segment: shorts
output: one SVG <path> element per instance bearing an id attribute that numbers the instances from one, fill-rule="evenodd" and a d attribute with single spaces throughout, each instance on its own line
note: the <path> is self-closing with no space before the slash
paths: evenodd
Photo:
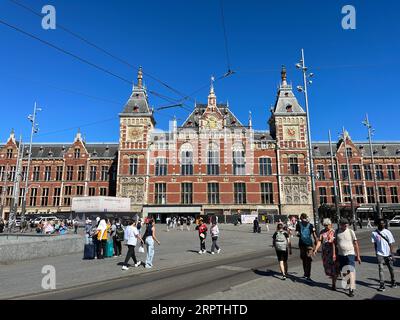
<path id="1" fill-rule="evenodd" d="M 339 263 L 339 269 L 342 270 L 343 268 L 343 267 L 348 265 L 353 267 L 354 269 L 355 267 L 355 255 L 350 255 L 344 256 L 338 255 Z"/>
<path id="2" fill-rule="evenodd" d="M 276 250 L 277 257 L 279 262 L 281 261 L 286 262 L 287 262 L 288 258 L 288 253 L 287 249 L 286 251 L 280 251 Z"/>

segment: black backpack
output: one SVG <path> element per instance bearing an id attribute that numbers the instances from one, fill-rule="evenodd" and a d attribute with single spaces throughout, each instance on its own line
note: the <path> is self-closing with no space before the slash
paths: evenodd
<path id="1" fill-rule="evenodd" d="M 122 225 L 118 225 L 116 228 L 116 240 L 119 241 L 123 241 L 124 239 L 124 228 L 123 230 Z"/>

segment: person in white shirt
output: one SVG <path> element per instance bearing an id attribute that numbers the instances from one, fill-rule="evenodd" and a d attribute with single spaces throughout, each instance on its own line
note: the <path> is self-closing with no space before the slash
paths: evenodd
<path id="1" fill-rule="evenodd" d="M 142 244 L 144 243 L 136 227 L 136 220 L 130 220 L 128 224 L 128 226 L 125 231 L 125 239 L 127 242 L 128 250 L 124 264 L 122 267 L 122 270 L 129 270 L 128 263 L 130 259 L 131 258 L 132 258 L 134 262 L 134 266 L 137 267 L 141 265 L 141 261 L 137 261 L 135 253 L 135 248 L 137 244 L 137 241 L 140 240 Z"/>
<path id="2" fill-rule="evenodd" d="M 218 238 L 220 233 L 219 230 L 216 219 L 215 219 L 212 224 L 211 229 L 210 227 L 210 232 L 212 239 L 212 241 L 211 254 L 215 254 L 215 248 L 219 254 L 221 250 L 217 243 Z"/>
<path id="3" fill-rule="evenodd" d="M 392 252 L 394 252 L 393 243 L 396 243 L 392 234 L 389 230 L 385 229 L 385 222 L 382 218 L 377 221 L 378 229 L 372 232 L 371 240 L 374 245 L 379 267 L 379 274 L 380 286 L 377 291 L 385 291 L 385 286 L 383 266 L 386 264 L 389 270 L 391 278 L 391 287 L 396 288 L 397 286 L 394 275 L 393 265 L 393 261 Z"/>

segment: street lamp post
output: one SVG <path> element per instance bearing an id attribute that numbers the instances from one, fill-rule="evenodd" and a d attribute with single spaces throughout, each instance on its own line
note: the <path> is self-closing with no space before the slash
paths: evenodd
<path id="1" fill-rule="evenodd" d="M 311 84 L 313 81 L 306 79 L 313 77 L 314 73 L 307 74 L 308 68 L 305 66 L 304 49 L 301 50 L 302 57 L 300 62 L 295 66 L 303 72 L 303 81 L 304 85 L 303 87 L 299 86 L 297 88 L 299 91 L 304 93 L 306 110 L 308 141 L 309 165 L 309 169 L 311 182 L 312 192 L 312 202 L 314 219 L 315 227 L 319 233 L 319 221 L 316 194 L 316 187 L 315 182 L 314 167 L 312 149 L 311 131 L 309 109 L 307 84 Z"/>
<path id="2" fill-rule="evenodd" d="M 38 124 L 34 121 L 36 121 L 37 111 L 42 111 L 42 109 L 37 107 L 37 103 L 35 101 L 33 115 L 28 115 L 28 119 L 31 123 L 31 131 L 29 149 L 27 168 L 26 172 L 25 183 L 23 202 L 22 206 L 21 215 L 21 221 L 22 223 L 25 219 L 26 205 L 26 200 L 28 188 L 29 176 L 31 157 L 32 149 L 33 135 L 37 133 L 39 130 Z"/>
<path id="3" fill-rule="evenodd" d="M 329 139 L 330 152 L 332 171 L 332 177 L 334 188 L 334 196 L 336 213 L 338 221 L 339 223 L 340 217 L 340 212 L 338 202 L 338 191 L 336 177 L 336 172 L 335 168 L 336 164 L 334 162 L 334 158 L 332 145 L 331 136 L 331 132 L 330 130 L 328 131 Z"/>
<path id="4" fill-rule="evenodd" d="M 362 122 L 364 126 L 366 126 L 368 130 L 368 137 L 371 156 L 372 167 L 373 171 L 373 177 L 375 190 L 376 200 L 376 208 L 377 216 L 375 215 L 374 219 L 375 221 L 378 216 L 378 218 L 382 218 L 382 214 L 380 209 L 379 194 L 378 186 L 376 176 L 376 171 L 374 158 L 374 154 L 372 144 L 372 135 L 374 130 L 371 125 L 368 118 L 368 114 L 367 113 L 366 118 L 363 122 Z"/>

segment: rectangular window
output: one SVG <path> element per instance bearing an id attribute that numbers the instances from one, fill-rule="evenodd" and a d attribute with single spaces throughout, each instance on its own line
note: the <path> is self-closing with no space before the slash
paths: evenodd
<path id="1" fill-rule="evenodd" d="M 244 183 L 234 183 L 234 192 L 235 204 L 246 204 L 246 184 Z"/>
<path id="2" fill-rule="evenodd" d="M 6 167 L 4 166 L 0 166 L 0 181 L 4 181 L 6 176 Z"/>
<path id="3" fill-rule="evenodd" d="M 48 206 L 49 192 L 49 188 L 44 188 L 42 189 L 41 206 L 47 207 L 45 206 Z"/>
<path id="4" fill-rule="evenodd" d="M 208 203 L 211 204 L 218 204 L 220 203 L 219 194 L 219 184 L 217 183 L 208 183 Z"/>
<path id="5" fill-rule="evenodd" d="M 348 169 L 347 165 L 341 165 L 341 172 L 342 180 L 347 180 L 348 178 Z"/>
<path id="6" fill-rule="evenodd" d="M 39 181 L 40 177 L 40 166 L 35 166 L 33 172 L 33 181 Z"/>
<path id="7" fill-rule="evenodd" d="M 353 165 L 354 180 L 362 180 L 361 170 L 360 165 Z"/>
<path id="8" fill-rule="evenodd" d="M 32 207 L 36 206 L 36 201 L 37 193 L 38 189 L 37 188 L 33 188 L 31 189 L 30 198 L 29 205 Z"/>
<path id="9" fill-rule="evenodd" d="M 320 180 L 325 180 L 325 175 L 324 166 L 322 165 L 317 165 L 317 179 Z"/>
<path id="10" fill-rule="evenodd" d="M 371 165 L 367 164 L 364 165 L 364 170 L 365 180 L 370 181 L 374 180 L 373 179 L 372 171 L 371 169 Z"/>
<path id="11" fill-rule="evenodd" d="M 189 151 L 182 151 L 181 154 L 181 175 L 193 175 L 193 152 Z"/>
<path id="12" fill-rule="evenodd" d="M 394 203 L 399 203 L 398 196 L 398 192 L 397 187 L 390 187 L 391 197 L 391 202 Z"/>
<path id="13" fill-rule="evenodd" d="M 107 196 L 107 188 L 101 187 L 100 190 L 100 196 Z"/>
<path id="14" fill-rule="evenodd" d="M 10 168 L 10 172 L 9 177 L 10 181 L 15 181 L 16 173 L 16 166 L 11 166 Z"/>
<path id="15" fill-rule="evenodd" d="M 367 202 L 370 204 L 375 203 L 374 187 L 367 187 Z"/>
<path id="16" fill-rule="evenodd" d="M 347 147 L 346 150 L 346 154 L 348 158 L 349 156 L 349 158 L 353 156 L 352 150 L 351 147 Z"/>
<path id="17" fill-rule="evenodd" d="M 84 181 L 85 179 L 85 166 L 79 166 L 78 169 L 78 181 Z"/>
<path id="18" fill-rule="evenodd" d="M 54 188 L 53 205 L 54 206 L 58 207 L 59 205 L 60 207 L 60 200 L 61 192 L 61 188 L 57 188 L 59 187 L 55 188 Z"/>
<path id="19" fill-rule="evenodd" d="M 101 169 L 101 180 L 104 181 L 108 181 L 108 177 L 109 167 L 107 166 L 102 166 Z"/>
<path id="20" fill-rule="evenodd" d="M 245 151 L 238 150 L 233 152 L 233 171 L 234 175 L 245 175 Z"/>
<path id="21" fill-rule="evenodd" d="M 20 188 L 19 193 L 18 206 L 22 207 L 24 199 L 25 189 L 26 188 Z M 0 193 L 1 195 L 1 191 Z"/>
<path id="22" fill-rule="evenodd" d="M 362 185 L 357 185 L 355 186 L 356 194 L 356 200 L 358 204 L 360 204 L 364 203 L 364 190 Z"/>
<path id="23" fill-rule="evenodd" d="M 272 204 L 274 203 L 273 198 L 273 184 L 271 183 L 261 183 L 261 198 L 262 204 Z"/>
<path id="24" fill-rule="evenodd" d="M 345 185 L 343 186 L 344 202 L 351 202 L 351 192 L 350 187 L 349 185 Z"/>
<path id="25" fill-rule="evenodd" d="M 56 181 L 62 181 L 63 171 L 63 166 L 57 166 L 56 175 Z"/>
<path id="26" fill-rule="evenodd" d="M 181 200 L 182 204 L 192 204 L 193 202 L 193 187 L 192 183 L 182 183 L 181 186 Z"/>
<path id="27" fill-rule="evenodd" d="M 90 187 L 89 190 L 89 196 L 95 196 L 96 194 L 96 189 L 94 187 Z"/>
<path id="28" fill-rule="evenodd" d="M 8 188 L 7 186 L 7 191 L 6 206 L 11 206 L 11 202 L 13 193 L 14 187 L 10 186 Z"/>
<path id="29" fill-rule="evenodd" d="M 156 183 L 155 186 L 155 203 L 158 204 L 166 204 L 166 183 Z"/>
<path id="30" fill-rule="evenodd" d="M 215 150 L 209 150 L 208 153 L 207 170 L 207 174 L 210 175 L 219 175 L 219 151 Z"/>
<path id="31" fill-rule="evenodd" d="M 68 181 L 72 181 L 73 179 L 73 166 L 67 166 L 67 173 L 66 180 Z"/>
<path id="32" fill-rule="evenodd" d="M 13 149 L 7 149 L 7 159 L 11 159 L 13 154 Z"/>
<path id="33" fill-rule="evenodd" d="M 97 167 L 95 166 L 91 166 L 90 169 L 90 181 L 96 181 L 97 175 Z"/>
<path id="34" fill-rule="evenodd" d="M 381 165 L 377 165 L 375 166 L 376 170 L 376 176 L 377 180 L 384 180 L 383 166 Z"/>
<path id="35" fill-rule="evenodd" d="M 320 203 L 320 205 L 328 203 L 327 202 L 327 192 L 326 187 L 319 187 Z"/>
<path id="36" fill-rule="evenodd" d="M 386 192 L 386 191 L 385 187 L 380 187 L 378 188 L 379 196 L 379 202 L 382 203 L 387 203 Z"/>
<path id="37" fill-rule="evenodd" d="M 84 192 L 84 186 L 77 186 L 77 188 L 76 195 L 79 196 L 83 196 Z"/>
<path id="38" fill-rule="evenodd" d="M 272 175 L 272 162 L 270 158 L 260 158 L 259 161 L 259 165 L 260 175 L 263 176 L 267 176 Z"/>
<path id="39" fill-rule="evenodd" d="M 138 158 L 130 158 L 129 173 L 131 175 L 137 175 L 138 173 Z"/>
<path id="40" fill-rule="evenodd" d="M 334 168 L 333 172 L 334 170 L 335 179 L 338 180 L 338 176 L 337 167 L 335 164 L 333 168 Z M 329 165 L 330 180 L 331 178 L 333 181 L 333 178 L 332 165 Z"/>
<path id="41" fill-rule="evenodd" d="M 333 203 L 334 205 L 335 201 L 335 187 L 331 187 L 331 203 Z M 338 197 L 338 201 L 339 203 L 339 199 Z M 339 196 L 337 195 L 336 195 L 337 197 Z M 337 194 L 337 191 L 336 192 Z"/>
<path id="42" fill-rule="evenodd" d="M 45 181 L 51 181 L 51 166 L 46 166 L 45 169 Z"/>
<path id="43" fill-rule="evenodd" d="M 21 177 L 22 181 L 26 181 L 27 171 L 27 166 L 23 166 L 22 169 Z"/>
<path id="44" fill-rule="evenodd" d="M 167 159 L 165 158 L 158 158 L 156 159 L 155 170 L 155 175 L 158 176 L 166 176 L 167 174 Z"/>
<path id="45" fill-rule="evenodd" d="M 298 175 L 299 174 L 299 170 L 298 159 L 294 157 L 290 157 L 292 158 L 289 158 L 289 170 L 290 174 L 294 175 Z"/>
<path id="46" fill-rule="evenodd" d="M 395 172 L 394 165 L 389 165 L 387 166 L 388 170 L 388 179 L 391 180 L 395 180 L 396 178 Z"/>
<path id="47" fill-rule="evenodd" d="M 77 147 L 74 151 L 74 157 L 75 159 L 79 159 L 80 157 L 80 149 L 78 148 Z"/>

